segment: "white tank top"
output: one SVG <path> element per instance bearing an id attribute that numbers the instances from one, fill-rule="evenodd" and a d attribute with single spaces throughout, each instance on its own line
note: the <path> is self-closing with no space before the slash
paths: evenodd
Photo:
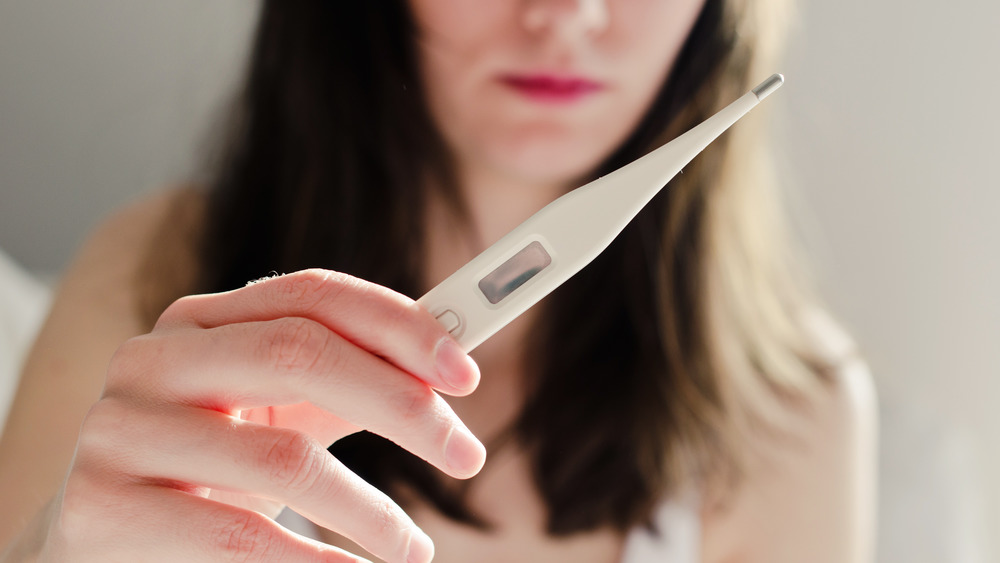
<path id="1" fill-rule="evenodd" d="M 627 535 L 622 563 L 697 563 L 700 559 L 701 526 L 697 499 L 691 495 L 661 503 L 654 515 L 656 533 L 644 527 L 633 530 Z"/>
<path id="2" fill-rule="evenodd" d="M 684 497 L 663 502 L 654 513 L 655 533 L 645 527 L 634 529 L 628 534 L 621 563 L 695 563 L 699 561 L 701 532 L 697 501 L 692 497 Z M 318 529 L 313 523 L 290 510 L 286 509 L 276 520 L 290 530 L 305 536 L 318 539 Z"/>

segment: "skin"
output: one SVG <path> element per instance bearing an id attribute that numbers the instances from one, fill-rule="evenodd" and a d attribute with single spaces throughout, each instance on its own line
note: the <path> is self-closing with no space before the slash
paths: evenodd
<path id="1" fill-rule="evenodd" d="M 407 298 L 360 280 L 325 271 L 300 272 L 223 294 L 185 298 L 170 306 L 148 335 L 136 307 L 135 274 L 171 204 L 199 205 L 188 192 L 174 191 L 121 210 L 95 233 L 61 282 L 51 314 L 29 358 L 0 449 L 0 541 L 13 547 L 6 560 L 75 561 L 141 560 L 354 561 L 347 552 L 285 533 L 266 518 L 287 504 L 339 533 L 323 539 L 386 561 L 428 561 L 433 551 L 421 528 L 437 541 L 437 562 L 476 560 L 618 561 L 624 538 L 605 528 L 558 541 L 543 534 L 544 507 L 529 483 L 526 458 L 508 449 L 484 467 L 485 451 L 473 436 L 491 437 L 517 410 L 521 336 L 535 319 L 530 312 L 480 347 L 472 360 L 458 351 L 434 319 Z M 459 159 L 459 173 L 477 233 L 457 233 L 441 202 L 430 206 L 428 280 L 437 281 L 561 192 L 614 148 L 642 116 L 701 4 L 696 2 L 547 0 L 468 2 L 415 0 L 432 111 Z M 746 447 L 753 455 L 744 480 L 723 505 L 705 502 L 701 515 L 703 562 L 865 561 L 870 557 L 874 488 L 874 398 L 867 369 L 855 361 L 844 365 L 806 414 L 787 412 L 797 447 L 762 437 Z M 498 533 L 491 535 L 458 526 L 416 501 L 407 515 L 389 499 L 352 476 L 324 451 L 324 446 L 362 427 L 386 435 L 456 479 L 481 472 L 471 487 L 472 508 L 497 516 Z M 578 105 L 545 108 L 494 83 L 496 71 L 571 71 L 600 79 L 607 87 Z M 834 357 L 850 345 L 832 324 L 817 315 L 815 340 Z M 179 236 L 171 255 L 181 271 L 192 268 L 193 258 Z"/>

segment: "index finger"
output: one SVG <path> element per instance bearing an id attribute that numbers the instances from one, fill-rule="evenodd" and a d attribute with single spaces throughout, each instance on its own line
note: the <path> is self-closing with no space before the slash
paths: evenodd
<path id="1" fill-rule="evenodd" d="M 156 326 L 162 328 L 179 325 L 212 328 L 235 323 L 265 321 L 291 316 L 308 318 L 321 324 L 353 343 L 385 359 L 435 388 L 452 395 L 463 395 L 473 392 L 481 378 L 478 367 L 433 316 L 413 300 L 389 289 L 343 273 L 317 269 L 311 269 L 263 280 L 239 289 L 223 293 L 185 297 L 172 304 L 162 315 Z"/>

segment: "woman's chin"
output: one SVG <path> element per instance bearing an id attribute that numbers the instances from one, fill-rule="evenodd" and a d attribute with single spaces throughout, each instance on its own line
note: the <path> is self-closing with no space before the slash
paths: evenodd
<path id="1" fill-rule="evenodd" d="M 577 147 L 568 148 L 564 147 L 555 148 L 551 146 L 535 146 L 521 147 L 517 150 L 494 156 L 491 160 L 495 170 L 512 179 L 531 184 L 554 184 L 574 187 L 596 168 L 604 158 L 604 154 L 591 151 L 585 151 Z"/>

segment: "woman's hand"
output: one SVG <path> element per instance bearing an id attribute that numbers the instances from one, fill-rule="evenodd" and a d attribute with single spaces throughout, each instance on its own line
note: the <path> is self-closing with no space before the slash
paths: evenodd
<path id="1" fill-rule="evenodd" d="M 341 533 L 386 561 L 430 561 L 433 545 L 394 502 L 350 472 L 325 450 L 330 443 L 364 428 L 390 439 L 454 477 L 467 478 L 479 472 L 486 452 L 434 389 L 453 395 L 469 394 L 478 384 L 479 370 L 430 314 L 406 298 L 381 287 L 342 274 L 312 270 L 266 280 L 232 292 L 180 299 L 165 311 L 150 334 L 127 341 L 116 353 L 109 368 L 104 392 L 84 421 L 72 467 L 56 505 L 42 561 L 136 560 L 191 561 L 353 561 L 356 557 L 288 532 L 271 520 L 286 504 L 321 525 Z"/>

